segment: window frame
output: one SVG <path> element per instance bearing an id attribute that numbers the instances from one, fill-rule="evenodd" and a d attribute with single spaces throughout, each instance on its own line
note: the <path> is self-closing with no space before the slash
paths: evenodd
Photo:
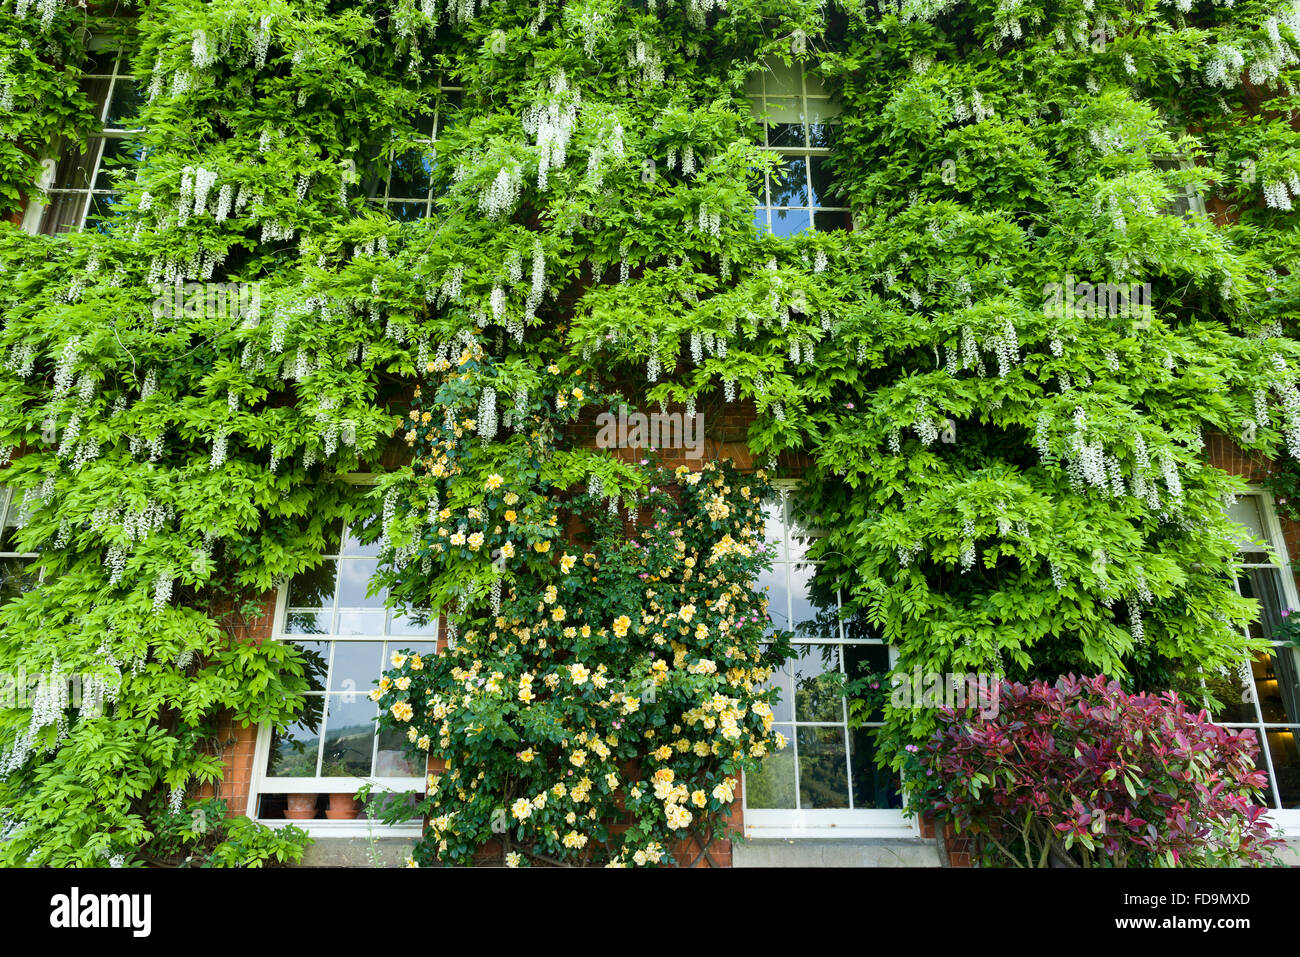
<path id="1" fill-rule="evenodd" d="M 824 159 L 832 154 L 829 146 L 813 146 L 812 129 L 815 125 L 836 126 L 839 112 L 838 104 L 807 71 L 800 62 L 789 68 L 778 61 L 767 69 L 752 75 L 743 94 L 750 104 L 751 112 L 763 127 L 763 141 L 759 146 L 764 152 L 773 153 L 785 160 L 802 158 L 804 162 L 804 179 L 805 203 L 801 206 L 778 206 L 773 201 L 773 183 L 770 175 L 764 175 L 761 200 L 754 207 L 755 229 L 780 238 L 791 238 L 821 231 L 817 228 L 818 216 L 823 215 L 840 219 L 843 224 L 832 228 L 851 230 L 851 209 L 847 206 L 831 206 L 823 204 L 826 197 L 818 195 L 814 184 L 813 159 Z M 804 142 L 802 146 L 769 145 L 772 109 L 768 101 L 791 101 L 797 101 L 796 111 L 804 128 Z M 808 227 L 791 233 L 778 234 L 773 226 L 778 212 L 809 213 Z M 769 81 L 775 78 L 774 70 L 778 67 L 783 70 L 792 69 L 798 80 L 799 93 L 768 92 Z M 812 122 L 812 106 L 821 106 L 820 124 Z"/>
<path id="2" fill-rule="evenodd" d="M 401 221 L 415 221 L 433 217 L 438 194 L 434 192 L 433 172 L 437 164 L 437 141 L 450 122 L 444 122 L 444 103 L 454 98 L 463 100 L 464 86 L 440 82 L 437 88 L 438 94 L 432 115 L 428 120 L 428 135 L 420 134 L 409 142 L 395 140 L 385 148 L 383 171 L 378 180 L 374 194 L 366 198 L 367 205 Z M 397 158 L 414 149 L 426 150 L 429 162 L 428 186 L 423 197 L 390 196 Z M 412 219 L 395 216 L 393 210 L 404 206 L 423 206 L 423 212 Z M 459 112 L 463 105 L 459 104 L 445 111 L 446 118 Z"/>
<path id="3" fill-rule="evenodd" d="M 42 172 L 37 184 L 39 197 L 33 196 L 27 204 L 22 225 L 23 230 L 32 234 L 44 234 L 47 218 L 57 199 L 61 197 L 80 197 L 80 211 L 66 229 L 47 235 L 56 236 L 85 230 L 96 197 L 112 196 L 118 192 L 109 183 L 107 187 L 97 187 L 97 183 L 108 169 L 103 165 L 109 141 L 125 141 L 144 128 L 119 126 L 108 126 L 108 122 L 120 81 L 136 82 L 130 67 L 128 45 L 120 36 L 106 34 L 94 36 L 88 45 L 89 53 L 112 54 L 112 62 L 107 73 L 82 73 L 79 79 L 104 78 L 108 80 L 103 100 L 95 118 L 96 128 L 87 138 L 88 151 L 83 158 L 87 165 L 86 186 L 54 186 L 54 179 L 59 166 L 73 151 L 80 152 L 79 145 L 66 139 L 51 144 L 50 154 L 42 158 Z"/>
<path id="4" fill-rule="evenodd" d="M 261 723 L 258 728 L 244 816 L 272 827 L 298 826 L 314 837 L 366 837 L 378 831 L 387 837 L 419 837 L 423 831 L 423 821 L 386 826 L 365 816 L 349 820 L 270 818 L 259 817 L 259 804 L 262 795 L 354 793 L 367 784 L 372 785 L 372 793 L 423 793 L 429 773 L 427 754 L 425 773 L 417 777 L 371 776 L 363 777 L 343 776 L 275 777 L 266 773 L 274 730 L 270 723 Z M 331 634 L 315 636 L 288 633 L 284 630 L 291 580 L 277 588 L 271 631 L 267 641 L 314 640 L 331 642 L 389 642 L 390 635 L 343 635 Z M 416 642 L 441 644 L 445 632 L 440 615 L 434 618 L 434 634 L 426 636 L 397 636 Z M 355 473 L 342 477 L 349 483 L 358 486 L 373 486 L 378 477 L 372 473 Z M 345 522 L 340 537 L 340 554 L 348 526 Z M 327 686 L 319 695 L 327 700 L 331 693 Z M 370 689 L 358 689 L 356 694 L 367 696 Z M 336 611 L 338 582 L 336 578 L 334 605 Z M 381 669 L 388 666 L 387 659 L 383 659 Z"/>
<path id="5" fill-rule="evenodd" d="M 796 808 L 751 808 L 749 804 L 748 783 L 742 775 L 741 798 L 745 838 L 750 839 L 891 839 L 920 837 L 919 822 L 906 816 L 906 794 L 902 795 L 903 808 L 800 809 Z M 795 756 L 795 794 L 798 801 L 798 780 L 797 737 L 799 727 L 838 727 L 844 729 L 846 736 L 845 769 L 848 781 L 852 782 L 852 757 L 847 736 L 849 732 L 847 698 L 840 697 L 842 721 L 799 721 L 792 697 L 790 721 L 773 723 L 790 726 L 793 735 L 787 746 Z M 838 666 L 842 675 L 846 666 L 844 648 L 857 645 L 883 647 L 887 649 L 891 668 L 898 662 L 896 649 L 883 640 L 852 638 L 846 636 L 842 618 L 837 618 L 838 639 L 830 642 L 796 636 L 792 643 L 797 647 L 834 645 L 838 650 Z M 772 483 L 782 500 L 782 534 L 789 538 L 792 525 L 788 503 L 790 492 L 800 487 L 798 480 L 777 480 Z M 800 563 L 792 555 L 777 559 L 774 564 L 791 569 Z M 816 536 L 820 529 L 808 529 Z M 787 576 L 787 588 L 794 583 Z"/>
<path id="6" fill-rule="evenodd" d="M 21 501 L 16 494 L 16 489 L 0 480 L 0 540 L 7 528 L 20 529 L 24 525 L 9 521 L 12 510 L 21 508 Z M 36 581 L 38 585 L 44 579 L 44 566 L 40 564 L 40 552 L 24 552 L 16 550 L 0 548 L 0 562 L 14 560 L 21 561 L 36 568 Z M 3 597 L 0 593 L 0 604 L 4 603 Z"/>
<path id="7" fill-rule="evenodd" d="M 1256 763 L 1268 773 L 1266 819 L 1284 836 L 1300 836 L 1300 806 L 1289 808 L 1282 807 L 1277 785 L 1268 733 L 1270 729 L 1286 730 L 1293 729 L 1292 734 L 1300 733 L 1300 722 L 1290 725 L 1265 720 L 1256 687 L 1252 686 L 1254 692 L 1252 704 L 1258 720 L 1251 722 L 1215 721 L 1221 726 L 1236 731 L 1249 729 L 1255 731 L 1259 744 L 1261 761 Z M 1275 568 L 1281 581 L 1282 597 L 1292 611 L 1300 609 L 1300 603 L 1294 571 L 1286 545 L 1284 534 L 1271 492 L 1251 483 L 1238 500 L 1249 497 L 1257 499 L 1262 527 L 1266 535 L 1265 544 L 1274 561 L 1269 563 L 1234 563 L 1234 569 Z M 1235 573 L 1233 579 L 1234 588 L 1240 593 L 1239 577 Z M 1249 667 L 1255 659 L 1247 658 L 1245 667 Z"/>

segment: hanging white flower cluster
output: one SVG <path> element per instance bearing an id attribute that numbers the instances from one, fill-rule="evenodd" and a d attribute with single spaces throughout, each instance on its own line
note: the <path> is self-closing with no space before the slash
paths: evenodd
<path id="1" fill-rule="evenodd" d="M 1005 377 L 1013 365 L 1017 364 L 1020 358 L 1017 332 L 1011 318 L 1007 317 L 1004 321 L 1002 333 L 991 336 L 985 343 L 985 349 L 994 353 L 998 361 L 999 370 L 998 377 Z"/>
<path id="2" fill-rule="evenodd" d="M 261 228 L 261 242 L 291 241 L 296 231 L 294 228 L 273 219 L 264 221 Z"/>
<path id="3" fill-rule="evenodd" d="M 1281 425 L 1288 450 L 1294 458 L 1300 459 L 1300 392 L 1294 384 L 1292 375 L 1281 356 L 1274 353 L 1271 359 L 1273 367 L 1273 374 L 1270 378 L 1270 385 L 1276 394 L 1281 406 Z"/>
<path id="4" fill-rule="evenodd" d="M 193 214 L 202 215 L 206 210 L 207 200 L 212 187 L 217 181 L 217 172 L 200 167 L 193 169 Z M 184 179 L 181 187 L 184 191 Z"/>
<path id="5" fill-rule="evenodd" d="M 661 370 L 660 361 L 658 350 L 659 345 L 657 332 L 652 332 L 650 336 L 649 351 L 649 355 L 647 361 L 647 380 L 652 383 L 657 382 Z"/>
<path id="6" fill-rule="evenodd" d="M 154 583 L 154 589 L 152 605 L 153 615 L 160 615 L 171 599 L 173 590 L 174 572 L 170 567 L 160 572 Z"/>
<path id="7" fill-rule="evenodd" d="M 703 232 L 716 238 L 720 238 L 721 232 L 721 215 L 719 211 L 710 209 L 702 203 L 698 211 L 698 228 Z"/>
<path id="8" fill-rule="evenodd" d="M 80 351 L 81 341 L 81 336 L 73 336 L 66 343 L 55 371 L 54 380 L 54 399 L 60 399 L 68 395 L 73 385 L 73 375 Z"/>
<path id="9" fill-rule="evenodd" d="M 964 542 L 959 558 L 963 573 L 969 570 L 974 564 L 976 557 L 974 543 L 975 529 L 972 521 L 968 519 L 963 521 L 962 528 L 962 535 Z"/>
<path id="10" fill-rule="evenodd" d="M 26 379 L 32 374 L 36 357 L 36 348 L 29 344 L 18 344 L 13 347 L 5 361 L 5 368 L 12 370 L 21 378 Z"/>
<path id="11" fill-rule="evenodd" d="M 550 94 L 543 102 L 529 106 L 523 114 L 522 123 L 525 133 L 535 137 L 538 154 L 538 190 L 547 189 L 549 169 L 564 166 L 569 141 L 576 126 L 581 100 L 580 90 L 570 90 L 564 70 L 560 70 L 549 80 Z"/>
<path id="12" fill-rule="evenodd" d="M 920 398 L 916 405 L 914 423 L 913 427 L 917 433 L 923 445 L 928 447 L 938 438 L 939 434 L 938 428 L 935 422 L 930 416 L 928 410 L 928 401 L 924 398 Z"/>
<path id="13" fill-rule="evenodd" d="M 1266 182 L 1262 188 L 1267 207 L 1288 211 L 1293 210 L 1292 197 L 1300 201 L 1300 178 L 1293 170 L 1287 182 Z"/>
<path id="14" fill-rule="evenodd" d="M 270 29 L 272 18 L 269 14 L 261 17 L 257 22 L 256 26 L 250 26 L 248 31 L 254 57 L 255 68 L 259 71 L 264 68 L 267 59 L 271 34 Z"/>
<path id="15" fill-rule="evenodd" d="M 1213 51 L 1203 68 L 1204 75 L 1208 84 L 1212 86 L 1230 87 L 1236 86 L 1245 65 L 1245 59 L 1241 52 L 1229 44 L 1219 43 L 1214 46 Z"/>
<path id="16" fill-rule="evenodd" d="M 511 162 L 500 169 L 493 181 L 481 191 L 478 200 L 478 208 L 491 219 L 496 219 L 513 212 L 520 199 L 522 192 L 522 169 L 518 163 Z"/>
<path id="17" fill-rule="evenodd" d="M 1141 603 L 1136 596 L 1128 596 L 1127 603 L 1130 620 L 1130 628 L 1133 641 L 1138 644 L 1144 643 L 1145 637 Z"/>
<path id="18" fill-rule="evenodd" d="M 105 641 L 101 643 L 96 653 L 96 657 L 103 661 L 111 671 L 110 676 L 94 672 L 84 675 L 82 681 L 82 693 L 79 715 L 83 720 L 93 719 L 102 715 L 107 705 L 115 702 L 121 687 L 122 673 L 121 664 Z"/>
<path id="19" fill-rule="evenodd" d="M 68 735 L 68 723 L 66 712 L 70 705 L 69 680 L 62 672 L 60 663 L 57 657 L 52 663 L 50 673 L 39 675 L 31 706 L 31 715 L 26 732 L 16 736 L 13 746 L 0 760 L 0 775 L 9 775 L 23 767 L 34 750 L 38 737 L 45 728 L 52 726 L 56 728 L 55 740 L 45 751 L 51 754 Z"/>
<path id="20" fill-rule="evenodd" d="M 196 69 L 205 69 L 216 62 L 216 52 L 209 49 L 206 31 L 199 29 L 195 29 L 192 34 L 191 55 L 191 60 Z"/>
<path id="21" fill-rule="evenodd" d="M 999 39 L 1005 39 L 1009 38 L 1019 40 L 1022 36 L 1022 27 L 1020 21 L 1020 8 L 1024 0 L 999 0 L 997 9 L 994 15 L 994 23 L 998 30 Z"/>
<path id="22" fill-rule="evenodd" d="M 915 558 L 923 549 L 922 543 L 918 542 L 914 542 L 908 545 L 897 547 L 896 552 L 900 565 L 905 568 L 910 566 L 911 563 Z"/>
<path id="23" fill-rule="evenodd" d="M 485 442 L 494 439 L 499 428 L 496 398 L 496 390 L 488 385 L 481 394 L 478 407 L 477 420 L 477 433 Z"/>
<path id="24" fill-rule="evenodd" d="M 1067 465 L 1071 486 L 1077 490 L 1082 488 L 1085 484 L 1105 488 L 1109 486 L 1106 464 L 1106 455 L 1102 441 L 1088 442 L 1086 435 L 1086 415 L 1082 407 L 1077 407 L 1074 414 L 1074 430 L 1067 442 Z"/>
<path id="25" fill-rule="evenodd" d="M 210 457 L 209 470 L 214 470 L 222 466 L 226 460 L 227 454 L 228 435 L 224 427 L 218 430 L 214 438 L 212 451 Z"/>
<path id="26" fill-rule="evenodd" d="M 638 81 L 643 85 L 655 87 L 662 85 L 665 78 L 663 65 L 658 53 L 643 39 L 637 38 L 627 52 L 627 63 L 629 67 L 640 70 Z"/>

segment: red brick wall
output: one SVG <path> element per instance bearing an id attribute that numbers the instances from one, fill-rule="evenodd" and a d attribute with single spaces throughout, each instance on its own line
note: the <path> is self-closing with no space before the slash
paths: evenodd
<path id="1" fill-rule="evenodd" d="M 238 816 L 245 813 L 251 787 L 258 726 L 254 724 L 244 727 L 228 712 L 219 717 L 216 745 L 218 755 L 223 759 L 225 770 L 221 780 L 212 785 L 199 789 L 198 797 L 217 797 L 226 801 L 229 816 Z M 243 621 L 232 614 L 221 619 L 223 627 L 232 640 L 260 643 L 271 636 L 276 602 L 275 594 L 262 597 L 260 618 Z"/>

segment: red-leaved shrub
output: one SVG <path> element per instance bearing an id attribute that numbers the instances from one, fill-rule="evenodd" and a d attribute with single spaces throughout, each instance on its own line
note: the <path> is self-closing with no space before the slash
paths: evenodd
<path id="1" fill-rule="evenodd" d="M 950 820 L 960 833 L 970 833 L 980 861 L 986 865 L 1119 867 L 1166 866 L 1229 866 L 1274 864 L 1278 839 L 1271 837 L 1258 802 L 1267 776 L 1255 767 L 1257 745 L 1253 731 L 1233 731 L 1213 724 L 1204 710 L 1191 711 L 1174 694 L 1128 694 L 1102 676 L 1078 679 L 1071 675 L 1052 683 L 1001 684 L 996 717 L 982 719 L 973 711 L 943 710 L 940 728 L 918 752 L 920 775 L 913 798 L 917 808 Z"/>

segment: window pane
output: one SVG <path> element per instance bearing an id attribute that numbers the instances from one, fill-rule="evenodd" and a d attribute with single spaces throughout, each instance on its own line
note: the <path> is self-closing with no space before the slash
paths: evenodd
<path id="1" fill-rule="evenodd" d="M 1228 517 L 1234 522 L 1244 527 L 1244 531 L 1238 539 L 1242 545 L 1258 540 L 1268 542 L 1259 505 L 1260 501 L 1259 496 L 1253 495 L 1246 495 L 1238 498 L 1228 509 Z"/>
<path id="2" fill-rule="evenodd" d="M 828 97 L 810 95 L 806 100 L 807 117 L 810 124 L 825 125 L 830 125 L 829 121 L 839 114 L 839 108 L 837 103 Z M 809 83 L 810 89 L 815 81 L 809 77 Z"/>
<path id="3" fill-rule="evenodd" d="M 51 189 L 88 189 L 92 170 L 103 141 L 101 137 L 91 137 L 84 150 L 78 147 L 72 147 L 61 153 L 51 184 Z"/>
<path id="4" fill-rule="evenodd" d="M 1259 621 L 1250 625 L 1250 631 L 1253 636 L 1271 639 L 1281 625 L 1286 604 L 1280 570 L 1274 567 L 1244 569 L 1238 580 L 1242 595 L 1259 600 Z"/>
<path id="5" fill-rule="evenodd" d="M 336 582 L 337 562 L 329 559 L 316 568 L 303 571 L 293 577 L 289 586 L 288 602 L 291 607 L 320 608 L 332 606 Z"/>
<path id="6" fill-rule="evenodd" d="M 800 122 L 769 122 L 768 135 L 768 146 L 784 148 L 804 148 L 806 144 L 804 125 Z"/>
<path id="7" fill-rule="evenodd" d="M 343 636 L 379 636 L 383 634 L 385 614 L 381 609 L 362 611 L 340 611 L 337 616 L 335 634 Z"/>
<path id="8" fill-rule="evenodd" d="M 875 763 L 875 745 L 873 732 L 868 727 L 849 730 L 850 752 L 852 768 L 852 786 L 854 807 L 858 809 L 896 809 L 902 807 L 901 794 L 901 781 L 892 770 L 878 768 Z"/>
<path id="9" fill-rule="evenodd" d="M 294 612 L 287 612 L 284 632 L 290 634 L 328 634 L 330 629 L 330 614 L 326 612 Z"/>
<path id="10" fill-rule="evenodd" d="M 792 658 L 795 686 L 796 721 L 843 722 L 844 718 L 841 675 L 839 668 L 839 647 L 835 645 L 804 645 L 795 647 L 795 654 Z"/>
<path id="11" fill-rule="evenodd" d="M 787 740 L 787 746 L 781 751 L 774 751 L 764 758 L 758 772 L 745 775 L 745 789 L 746 803 L 751 808 L 795 808 L 795 759 L 792 727 L 788 725 L 774 725 L 773 731 L 781 733 Z"/>
<path id="12" fill-rule="evenodd" d="M 426 658 L 437 657 L 437 642 L 399 640 L 388 642 L 384 663 L 385 668 L 390 667 L 393 654 L 397 652 L 416 654 Z"/>
<path id="13" fill-rule="evenodd" d="M 1297 649 L 1289 647 L 1274 647 L 1269 655 L 1261 658 L 1263 674 L 1257 684 L 1261 709 L 1264 722 L 1283 724 L 1300 724 L 1300 670 L 1297 666 Z"/>
<path id="14" fill-rule="evenodd" d="M 766 208 L 760 207 L 755 210 L 754 217 L 754 223 L 757 231 L 761 234 L 769 232 L 768 211 Z"/>
<path id="15" fill-rule="evenodd" d="M 0 604 L 4 604 L 16 597 L 35 588 L 40 580 L 35 559 L 0 558 Z"/>
<path id="16" fill-rule="evenodd" d="M 805 210 L 784 210 L 778 209 L 772 211 L 772 232 L 777 236 L 782 238 L 793 236 L 808 230 L 811 222 L 809 212 Z"/>
<path id="17" fill-rule="evenodd" d="M 1300 731 L 1299 726 L 1294 728 L 1269 730 L 1267 736 L 1279 798 L 1283 808 L 1300 808 L 1300 754 L 1297 750 L 1297 735 Z"/>
<path id="18" fill-rule="evenodd" d="M 881 645 L 845 645 L 844 649 L 846 674 L 849 681 L 870 675 L 884 675 L 889 669 L 889 660 L 888 647 Z M 883 721 L 883 711 L 878 708 L 863 716 L 863 720 L 870 722 Z M 857 758 L 855 758 L 855 776 Z M 888 684 L 883 686 L 888 690 Z"/>
<path id="19" fill-rule="evenodd" d="M 341 560 L 338 607 L 360 608 L 364 607 L 383 608 L 385 591 L 372 597 L 366 597 L 370 582 L 377 572 L 378 561 L 371 559 L 345 559 Z M 345 541 L 345 555 L 347 546 Z"/>
<path id="20" fill-rule="evenodd" d="M 102 75 L 106 76 L 113 73 L 118 54 L 117 50 L 98 49 L 93 51 L 88 51 L 83 64 L 82 72 L 87 77 L 94 75 Z"/>
<path id="21" fill-rule="evenodd" d="M 788 510 L 790 558 L 797 559 L 805 557 L 813 540 L 818 536 L 817 522 L 811 511 L 811 507 L 807 496 L 797 491 L 793 491 L 787 496 Z"/>
<path id="22" fill-rule="evenodd" d="M 367 544 L 363 544 L 355 534 L 353 528 L 348 527 L 343 541 L 342 552 L 343 556 L 372 557 L 378 556 L 380 547 L 378 541 Z M 363 529 L 367 528 L 375 519 L 361 523 L 359 527 Z"/>
<path id="23" fill-rule="evenodd" d="M 310 684 L 310 690 L 318 692 L 324 690 L 329 665 L 330 641 L 309 641 L 299 640 L 294 642 L 301 650 L 306 663 L 306 676 Z"/>
<path id="24" fill-rule="evenodd" d="M 771 185 L 771 204 L 775 206 L 802 206 L 808 204 L 807 161 L 802 157 L 791 157 L 785 159 L 774 175 Z"/>
<path id="25" fill-rule="evenodd" d="M 840 639 L 836 596 L 829 575 L 818 578 L 816 566 L 804 564 L 790 566 L 791 617 L 796 637 L 803 639 L 814 639 L 824 641 L 836 641 Z"/>
<path id="26" fill-rule="evenodd" d="M 17 551 L 18 547 L 15 540 L 17 529 L 21 527 L 20 522 L 21 501 L 17 495 L 11 495 L 6 511 L 0 514 L 0 551 Z M 0 485 L 0 508 L 4 508 L 6 489 Z"/>
<path id="27" fill-rule="evenodd" d="M 845 808 L 849 807 L 847 765 L 844 729 L 839 727 L 805 727 L 797 727 L 798 743 L 799 793 L 801 808 Z"/>
<path id="28" fill-rule="evenodd" d="M 789 592 L 786 577 L 786 565 L 777 562 L 771 570 L 760 573 L 755 584 L 756 589 L 760 595 L 766 594 L 769 600 L 767 612 L 771 620 L 770 630 L 791 630 L 788 597 Z"/>
<path id="29" fill-rule="evenodd" d="M 832 191 L 831 184 L 834 177 L 827 157 L 819 156 L 810 157 L 813 196 L 812 204 L 823 206 L 847 206 L 843 198 Z"/>
<path id="30" fill-rule="evenodd" d="M 319 728 L 320 714 L 324 699 L 320 696 L 307 696 L 306 706 L 310 716 L 299 722 L 289 726 L 285 732 L 273 732 L 266 774 L 273 777 L 312 777 L 316 775 L 319 744 Z"/>
<path id="31" fill-rule="evenodd" d="M 422 777 L 425 773 L 427 754 L 413 745 L 403 733 L 390 729 L 382 731 L 379 735 L 375 772 L 375 776 L 400 777 Z"/>
<path id="32" fill-rule="evenodd" d="M 332 694 L 327 696 L 327 712 L 321 772 L 321 776 L 368 776 L 371 772 L 375 730 L 375 705 L 362 695 L 346 695 Z"/>
<path id="33" fill-rule="evenodd" d="M 391 174 L 388 194 L 389 198 L 421 198 L 427 196 L 431 185 L 430 180 L 433 165 L 427 149 L 419 148 L 410 148 L 394 158 Z"/>
<path id="34" fill-rule="evenodd" d="M 798 65 L 788 65 L 782 61 L 774 59 L 768 62 L 768 71 L 765 78 L 765 91 L 768 96 L 802 96 L 801 69 Z"/>
<path id="35" fill-rule="evenodd" d="M 428 202 L 390 202 L 385 206 L 389 213 L 394 219 L 404 222 L 413 222 L 426 217 L 430 215 Z"/>
<path id="36" fill-rule="evenodd" d="M 437 635 L 437 617 L 428 612 L 412 612 L 407 615 L 393 613 L 390 620 L 389 634 L 394 636 L 413 635 Z"/>
<path id="37" fill-rule="evenodd" d="M 103 109 L 108 93 L 111 81 L 108 76 L 83 76 L 78 83 L 78 87 L 94 105 L 94 119 L 99 122 L 103 116 Z M 111 69 L 111 61 L 108 68 Z"/>
<path id="38" fill-rule="evenodd" d="M 774 556 L 777 561 L 786 558 L 783 529 L 784 522 L 783 511 L 783 500 L 780 496 L 762 505 L 765 522 L 765 541 L 775 549 Z"/>
<path id="39" fill-rule="evenodd" d="M 106 139 L 102 156 L 95 176 L 93 188 L 98 191 L 107 191 L 113 189 L 121 174 L 124 165 L 132 165 L 138 162 L 141 154 L 140 148 L 121 138 L 111 137 Z"/>
<path id="40" fill-rule="evenodd" d="M 107 230 L 116 216 L 121 204 L 120 197 L 115 193 L 96 193 L 92 196 L 84 227 L 88 230 L 103 232 Z"/>
<path id="41" fill-rule="evenodd" d="M 118 77 L 115 82 L 111 101 L 105 123 L 106 128 L 125 128 L 133 125 L 139 114 L 142 103 L 136 83 L 132 77 Z"/>
<path id="42" fill-rule="evenodd" d="M 791 666 L 788 661 L 782 668 L 773 672 L 772 676 L 764 687 L 775 687 L 779 692 L 779 700 L 771 705 L 775 722 L 788 722 L 793 720 L 793 682 Z"/>
<path id="43" fill-rule="evenodd" d="M 829 212 L 819 210 L 815 213 L 814 224 L 815 230 L 819 232 L 832 232 L 838 230 L 850 230 L 852 226 L 851 214 L 846 211 L 833 211 Z"/>
<path id="44" fill-rule="evenodd" d="M 368 694 L 379 678 L 382 666 L 382 642 L 340 641 L 334 643 L 334 654 L 330 680 L 330 691 L 352 692 L 347 697 Z"/>
<path id="45" fill-rule="evenodd" d="M 1254 701 L 1244 701 L 1244 691 L 1241 681 L 1235 670 L 1229 670 L 1228 674 L 1224 675 L 1208 672 L 1202 674 L 1208 692 L 1221 703 L 1211 714 L 1215 721 L 1226 724 L 1255 723 L 1260 720 Z"/>

